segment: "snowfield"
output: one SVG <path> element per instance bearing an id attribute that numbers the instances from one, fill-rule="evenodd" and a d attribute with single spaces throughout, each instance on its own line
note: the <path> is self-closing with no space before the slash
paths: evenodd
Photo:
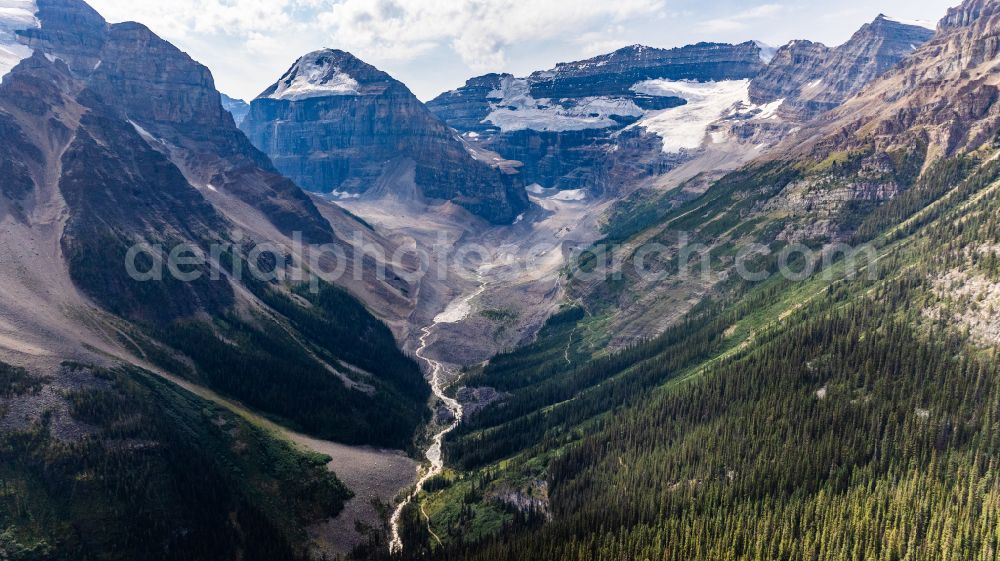
<path id="1" fill-rule="evenodd" d="M 710 125 L 718 120 L 737 105 L 749 106 L 749 80 L 733 80 L 713 82 L 674 81 L 670 80 L 649 80 L 635 85 L 632 89 L 638 93 L 656 96 L 678 97 L 687 101 L 686 105 L 657 112 L 635 124 L 659 136 L 662 140 L 664 152 L 673 153 L 699 148 L 705 140 Z"/>
<path id="2" fill-rule="evenodd" d="M 39 27 L 40 23 L 36 17 L 37 5 L 33 0 L 0 0 L 0 82 L 19 63 L 32 55 L 33 51 L 25 45 L 20 44 L 15 32 Z"/>
<path id="3" fill-rule="evenodd" d="M 765 64 L 769 64 L 774 57 L 778 50 L 778 48 L 770 45 L 761 41 L 753 41 L 760 49 L 760 58 Z"/>
<path id="4" fill-rule="evenodd" d="M 346 95 L 358 95 L 359 82 L 327 60 L 323 59 L 322 54 L 312 53 L 302 58 L 279 82 L 276 91 L 268 97 L 272 99 L 295 101 L 318 97 L 322 97 Z"/>

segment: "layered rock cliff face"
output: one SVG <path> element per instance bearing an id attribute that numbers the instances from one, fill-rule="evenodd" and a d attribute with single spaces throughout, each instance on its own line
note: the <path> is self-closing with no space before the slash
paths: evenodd
<path id="1" fill-rule="evenodd" d="M 350 196 L 366 193 L 412 196 L 413 187 L 424 198 L 451 201 L 494 223 L 509 223 L 527 207 L 527 197 L 519 177 L 505 173 L 488 162 L 477 160 L 475 154 L 456 133 L 432 114 L 405 86 L 387 74 L 340 50 L 323 50 L 301 57 L 279 81 L 251 103 L 251 111 L 241 126 L 254 144 L 268 154 L 280 171 L 310 191 Z"/>
<path id="2" fill-rule="evenodd" d="M 612 53 L 577 62 L 559 64 L 552 70 L 535 72 L 529 77 L 532 95 L 537 98 L 563 99 L 596 96 L 633 96 L 632 86 L 642 81 L 656 79 L 706 81 L 735 80 L 753 78 L 764 68 L 761 47 L 752 41 L 740 44 L 701 43 L 673 49 L 662 49 L 636 45 L 620 49 Z"/>
<path id="3" fill-rule="evenodd" d="M 905 56 L 897 66 L 878 76 L 841 104 L 802 125 L 771 153 L 762 165 L 793 166 L 806 171 L 766 204 L 765 210 L 781 212 L 786 219 L 778 239 L 794 241 L 824 239 L 835 241 L 868 238 L 877 227 L 925 208 L 975 166 L 990 164 L 980 156 L 995 149 L 1000 128 L 1000 4 L 974 0 L 948 12 L 932 39 Z"/>
<path id="4" fill-rule="evenodd" d="M 750 98 L 753 103 L 763 104 L 784 100 L 780 110 L 781 115 L 799 122 L 803 122 L 840 105 L 870 82 L 896 66 L 935 34 L 932 30 L 921 26 L 899 22 L 882 15 L 865 25 L 844 44 L 835 48 L 808 41 L 794 41 L 779 49 L 765 71 L 751 82 Z"/>
<path id="5" fill-rule="evenodd" d="M 111 101 L 123 117 L 133 122 L 161 143 L 195 186 L 207 190 L 224 190 L 262 211 L 284 233 L 301 232 L 306 242 L 331 243 L 335 238 L 332 229 L 310 200 L 293 182 L 279 174 L 265 155 L 252 146 L 235 125 L 233 118 L 223 107 L 210 72 L 171 44 L 159 38 L 141 24 L 125 23 L 109 26 L 106 42 L 101 52 L 101 63 L 91 72 L 89 87 L 104 99 Z"/>
<path id="6" fill-rule="evenodd" d="M 85 3 L 66 0 L 36 0 L 37 16 L 41 23 L 38 27 L 25 31 L 22 36 L 25 42 L 29 47 L 43 51 L 64 61 L 74 72 L 87 73 L 93 70 L 100 60 L 100 52 L 106 41 L 107 26 L 102 16 Z"/>
<path id="7" fill-rule="evenodd" d="M 636 45 L 583 61 L 559 64 L 554 69 L 536 72 L 524 79 L 507 74 L 492 74 L 471 79 L 462 88 L 445 93 L 428 103 L 428 107 L 471 142 L 521 163 L 526 182 L 563 189 L 610 190 L 626 178 L 605 175 L 602 160 L 616 143 L 615 137 L 619 132 L 652 113 L 683 105 L 688 101 L 681 95 L 664 95 L 639 86 L 647 82 L 660 81 L 736 82 L 753 78 L 764 69 L 761 47 L 750 42 L 738 45 L 704 43 L 673 49 L 659 49 Z M 668 167 L 675 158 L 664 157 L 665 161 L 653 164 L 654 168 Z"/>

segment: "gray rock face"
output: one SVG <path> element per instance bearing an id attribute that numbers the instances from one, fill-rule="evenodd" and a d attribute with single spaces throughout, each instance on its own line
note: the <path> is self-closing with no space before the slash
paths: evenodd
<path id="1" fill-rule="evenodd" d="M 428 103 L 428 107 L 471 142 L 524 165 L 521 169 L 527 183 L 538 183 L 546 187 L 603 191 L 611 189 L 603 159 L 616 143 L 616 135 L 648 112 L 684 105 L 685 101 L 676 97 L 648 95 L 634 91 L 635 84 L 654 79 L 706 81 L 750 79 L 764 70 L 761 47 L 753 42 L 737 45 L 703 43 L 672 49 L 660 49 L 636 45 L 583 61 L 559 64 L 554 69 L 536 72 L 520 79 L 508 74 L 491 74 L 470 79 L 462 88 L 445 93 Z"/>
<path id="2" fill-rule="evenodd" d="M 538 98 L 562 99 L 595 96 L 634 96 L 631 87 L 641 81 L 655 79 L 711 81 L 753 78 L 765 68 L 760 47 L 754 41 L 740 44 L 702 43 L 671 49 L 662 49 L 636 45 L 623 48 L 612 53 L 577 62 L 559 64 L 552 70 L 535 72 L 530 77 L 532 95 Z"/>
<path id="3" fill-rule="evenodd" d="M 785 99 L 780 112 L 785 116 L 800 121 L 805 121 L 840 105 L 874 79 L 896 66 L 907 56 L 933 37 L 934 31 L 918 26 L 897 22 L 881 15 L 876 20 L 864 26 L 846 43 L 835 48 L 808 41 L 794 41 L 778 50 L 765 72 L 752 81 L 750 92 L 752 102 L 763 104 Z"/>
<path id="4" fill-rule="evenodd" d="M 860 145 L 873 144 L 877 153 L 906 149 L 928 160 L 978 148 L 994 141 L 1000 130 L 1000 89 L 996 85 L 1000 76 L 1000 3 L 980 0 L 969 0 L 951 10 L 939 24 L 937 36 L 904 60 L 900 67 L 876 80 L 861 93 L 813 125 L 817 131 L 806 130 L 806 134 L 823 135 L 823 140 L 811 142 L 819 153 L 853 148 Z"/>
<path id="5" fill-rule="evenodd" d="M 28 45 L 33 49 L 52 54 L 65 61 L 75 72 L 85 74 L 93 70 L 100 59 L 100 52 L 104 47 L 108 26 L 103 17 L 84 2 L 75 0 L 36 0 L 38 10 L 37 17 L 42 25 L 38 28 L 27 30 L 23 35 Z"/>
<path id="6" fill-rule="evenodd" d="M 189 178 L 198 183 L 229 191 L 248 204 L 260 210 L 284 233 L 301 232 L 307 242 L 327 243 L 335 239 L 332 229 L 310 200 L 293 182 L 279 174 L 266 156 L 255 148 L 236 126 L 232 117 L 223 107 L 209 70 L 169 43 L 162 40 L 141 24 L 125 23 L 111 26 L 100 64 L 91 77 L 91 87 L 108 102 L 155 137 L 174 147 L 172 158 L 181 164 Z"/>
<path id="7" fill-rule="evenodd" d="M 280 80 L 254 100 L 242 127 L 253 143 L 268 154 L 279 170 L 308 190 L 323 193 L 371 193 L 376 189 L 402 189 L 412 168 L 412 182 L 424 198 L 449 200 L 494 223 L 509 223 L 528 206 L 521 179 L 475 158 L 465 142 L 421 103 L 402 83 L 344 51 L 327 50 L 311 53 L 298 60 Z"/>
<path id="8" fill-rule="evenodd" d="M 232 98 L 225 94 L 221 94 L 222 107 L 232 115 L 237 125 L 241 124 L 249 112 L 249 104 L 244 101 L 245 100 Z"/>
<path id="9" fill-rule="evenodd" d="M 493 73 L 469 79 L 463 87 L 442 94 L 427 103 L 428 108 L 453 128 L 462 132 L 475 132 L 479 134 L 496 134 L 500 129 L 486 120 L 492 109 L 489 100 L 491 93 L 499 90 L 503 81 L 515 79 L 513 75 Z"/>
<path id="10" fill-rule="evenodd" d="M 356 443 L 402 446 L 421 419 L 429 391 L 415 363 L 399 352 L 389 328 L 341 288 L 321 284 L 322 296 L 312 292 L 292 293 L 294 280 L 270 283 L 238 271 L 249 260 L 267 271 L 284 255 L 255 255 L 254 248 L 286 246 L 295 233 L 302 233 L 302 252 L 313 250 L 305 244 L 340 243 L 331 224 L 368 230 L 332 205 L 322 216 L 310 197 L 273 167 L 266 155 L 252 146 L 223 107 L 209 70 L 138 23 L 107 24 L 80 0 L 43 0 L 39 6 L 40 29 L 29 37 L 35 52 L 4 76 L 0 89 L 0 253 L 5 258 L 0 283 L 18 297 L 0 298 L 0 316 L 23 332 L 52 360 L 127 361 L 147 343 L 163 352 L 140 362 L 208 386 L 259 409 L 292 420 L 314 435 Z M 181 267 L 187 279 L 169 269 L 142 280 L 134 273 L 156 269 L 162 255 L 179 248 L 205 258 Z M 366 296 L 390 287 L 368 272 L 356 285 L 342 278 L 343 286 Z M 323 411 L 306 409 L 294 393 L 304 388 Z M 253 366 L 229 378 L 230 368 L 251 355 Z M 146 245 L 130 272 L 129 249 Z M 190 338 L 176 335 L 187 328 L 200 334 Z M 129 343 L 105 333 L 128 333 Z M 228 337 L 216 328 L 248 335 Z M 365 379 L 357 382 L 339 367 Z"/>
<path id="11" fill-rule="evenodd" d="M 463 406 L 464 415 L 470 418 L 474 416 L 493 405 L 510 399 L 511 395 L 504 392 L 498 392 L 495 388 L 487 387 L 481 387 L 475 388 L 463 387 L 456 393 L 456 398 Z"/>
<path id="12" fill-rule="evenodd" d="M 939 29 L 943 31 L 950 31 L 959 28 L 973 26 L 979 20 L 994 17 L 1000 9 L 995 2 L 988 0 L 972 0 L 964 2 L 959 6 L 950 9 L 945 17 L 939 24 Z"/>
<path id="13" fill-rule="evenodd" d="M 325 243 L 335 240 L 332 229 L 305 194 L 292 182 L 278 174 L 266 156 L 254 148 L 236 126 L 231 115 L 223 108 L 210 71 L 139 23 L 107 24 L 99 14 L 80 0 L 38 0 L 38 15 L 42 27 L 25 32 L 24 40 L 35 52 L 67 65 L 72 77 L 85 84 L 86 92 L 117 118 L 129 121 L 163 142 L 164 152 L 170 147 L 171 159 L 180 164 L 187 178 L 197 183 L 229 190 L 245 202 L 261 211 L 283 232 L 301 231 L 304 240 Z"/>

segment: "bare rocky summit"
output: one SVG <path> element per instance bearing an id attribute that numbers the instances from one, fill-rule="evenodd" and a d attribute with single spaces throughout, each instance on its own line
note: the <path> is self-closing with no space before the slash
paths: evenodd
<path id="1" fill-rule="evenodd" d="M 751 102 L 762 104 L 783 100 L 780 114 L 797 121 L 806 121 L 841 104 L 873 80 L 893 68 L 933 36 L 934 31 L 917 25 L 902 23 L 881 15 L 872 22 L 862 27 L 848 42 L 834 48 L 810 41 L 794 41 L 779 49 L 765 71 L 753 80 L 750 90 Z"/>

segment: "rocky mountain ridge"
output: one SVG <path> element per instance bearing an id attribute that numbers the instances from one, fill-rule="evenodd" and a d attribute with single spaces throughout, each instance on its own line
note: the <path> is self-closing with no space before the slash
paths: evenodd
<path id="1" fill-rule="evenodd" d="M 221 99 L 224 110 L 225 108 L 233 117 L 238 127 L 249 113 L 249 104 L 244 101 L 245 100 L 232 98 L 225 94 L 221 94 Z"/>
<path id="2" fill-rule="evenodd" d="M 615 134 L 650 114 L 686 104 L 683 94 L 641 87 L 647 82 L 721 81 L 731 83 L 754 78 L 764 67 L 761 47 L 751 41 L 738 45 L 703 43 L 672 49 L 662 49 L 635 45 L 583 61 L 559 64 L 550 70 L 536 72 L 523 79 L 507 74 L 493 74 L 470 79 L 463 88 L 444 93 L 428 103 L 428 107 L 463 135 L 470 142 L 522 164 L 521 171 L 527 183 L 538 183 L 546 188 L 603 190 L 618 177 L 607 178 L 600 161 L 616 144 Z M 669 161 L 651 164 L 660 168 L 670 166 Z"/>
<path id="3" fill-rule="evenodd" d="M 0 392 L 0 430 L 5 466 L 14 469 L 20 485 L 33 485 L 45 462 L 33 456 L 51 443 L 60 471 L 31 491 L 32 504 L 43 510 L 55 504 L 65 525 L 26 528 L 0 496 L 5 532 L 0 557 L 26 535 L 86 558 L 113 549 L 130 558 L 144 558 L 143 547 L 185 559 L 207 547 L 206 558 L 221 558 L 240 548 L 259 552 L 263 559 L 299 558 L 313 543 L 343 553 L 362 538 L 354 531 L 356 518 L 378 521 L 369 499 L 389 500 L 414 472 L 405 457 L 387 478 L 398 483 L 366 485 L 348 519 L 335 518 L 350 494 L 326 468 L 329 459 L 302 450 L 334 450 L 349 469 L 354 444 L 403 449 L 424 417 L 429 390 L 416 363 L 402 352 L 387 321 L 404 337 L 417 290 L 396 273 L 413 270 L 413 263 L 387 262 L 381 276 L 373 260 L 354 259 L 353 238 L 390 256 L 397 247 L 362 221 L 320 199 L 314 199 L 281 174 L 235 125 L 207 69 L 139 23 L 108 24 L 82 0 L 38 0 L 34 14 L 40 25 L 17 37 L 31 52 L 0 83 L 0 323 L 0 381 L 13 371 L 38 382 L 27 392 Z M 170 486 L 192 469 L 191 456 L 211 493 L 196 486 L 160 487 L 142 480 L 139 487 L 162 489 L 160 522 L 148 525 L 145 506 L 121 503 L 102 485 L 118 485 L 136 473 Z M 270 500 L 292 477 L 330 503 L 318 510 L 299 498 Z M 52 486 L 61 481 L 85 481 L 86 499 Z M 71 528 L 83 508 L 93 520 L 83 539 Z M 302 449 L 287 442 L 291 429 L 313 436 Z M 98 478 L 84 475 L 90 462 L 113 467 Z M 118 537 L 142 525 L 143 544 Z M 10 443 L 30 437 L 34 448 L 13 452 Z M 168 265 L 166 256 L 180 249 L 187 265 Z M 328 534 L 310 537 L 304 528 L 320 523 Z M 267 418 L 270 428 L 237 419 Z M 342 275 L 324 275 L 342 266 Z"/>
<path id="4" fill-rule="evenodd" d="M 874 78 L 890 69 L 933 35 L 933 31 L 880 16 L 860 29 L 846 44 L 834 49 L 807 41 L 795 41 L 775 51 L 753 42 L 734 45 L 703 43 L 675 49 L 658 49 L 636 45 L 587 60 L 560 64 L 551 70 L 534 72 L 525 79 L 498 73 L 470 79 L 464 87 L 436 97 L 427 105 L 471 142 L 520 163 L 526 182 L 563 189 L 586 189 L 599 194 L 628 192 L 635 186 L 656 182 L 655 178 L 710 152 L 715 162 L 723 151 L 732 152 L 734 162 L 744 161 L 784 138 L 795 126 L 839 105 Z"/>
<path id="5" fill-rule="evenodd" d="M 7 172 L 0 191 L 0 239 L 8 266 L 3 268 L 4 295 L 0 300 L 0 345 L 5 363 L 41 370 L 65 360 L 102 366 L 130 365 L 164 372 L 208 387 L 278 416 L 296 419 L 306 431 L 351 443 L 379 442 L 401 447 L 421 417 L 426 389 L 417 366 L 400 352 L 390 330 L 345 289 L 353 290 L 390 318 L 411 306 L 407 285 L 390 271 L 388 279 L 377 277 L 372 263 L 334 284 L 317 279 L 319 292 L 304 292 L 301 283 L 265 282 L 243 271 L 248 258 L 267 268 L 254 249 L 266 243 L 284 253 L 269 263 L 304 267 L 319 244 L 335 244 L 350 256 L 350 247 L 337 236 L 359 235 L 372 244 L 386 243 L 361 222 L 336 207 L 314 202 L 296 184 L 277 173 L 266 156 L 253 147 L 223 108 L 209 71 L 138 23 L 107 24 L 80 0 L 37 0 L 39 28 L 25 38 L 35 51 L 0 83 L 0 133 L 5 150 L 0 155 L 0 170 Z M 204 258 L 187 269 L 193 280 L 166 273 L 144 279 L 129 270 L 129 255 L 137 246 L 169 252 L 180 246 Z M 297 388 L 310 386 L 347 415 L 339 421 L 296 400 Z M 135 256 L 143 272 L 165 258 L 155 252 Z M 258 353 L 253 371 L 238 366 L 246 353 Z M 290 360 L 299 363 L 292 373 L 276 366 Z M 400 441 L 383 441 L 395 431 Z"/>
<path id="6" fill-rule="evenodd" d="M 915 152 L 921 164 L 928 165 L 939 159 L 977 148 L 989 143 L 998 130 L 998 87 L 1000 80 L 997 39 L 1000 35 L 1000 8 L 993 2 L 968 1 L 950 11 L 940 23 L 935 37 L 910 55 L 902 64 L 872 83 L 860 93 L 806 128 L 788 143 L 798 143 L 798 151 L 823 155 L 835 151 L 868 149 L 876 153 Z"/>
<path id="7" fill-rule="evenodd" d="M 805 122 L 828 110 L 835 108 L 862 89 L 866 84 L 894 67 L 933 36 L 934 31 L 920 26 L 898 22 L 880 14 L 873 22 L 865 25 L 845 43 L 834 48 L 808 41 L 794 41 L 779 49 L 765 71 L 751 82 L 750 98 L 753 103 L 764 104 L 784 99 L 780 111 L 782 116 L 798 122 Z"/>

